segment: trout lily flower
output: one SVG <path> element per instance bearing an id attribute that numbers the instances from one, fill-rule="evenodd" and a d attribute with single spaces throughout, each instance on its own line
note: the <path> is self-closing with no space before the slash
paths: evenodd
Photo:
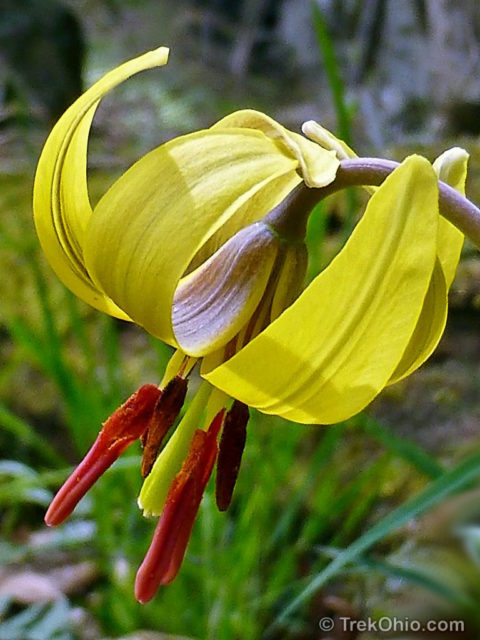
<path id="1" fill-rule="evenodd" d="M 135 323 L 176 349 L 160 383 L 143 385 L 105 422 L 91 450 L 56 495 L 46 515 L 47 525 L 61 524 L 88 489 L 128 445 L 140 438 L 143 445 L 143 486 L 138 501 L 146 516 L 160 516 L 152 542 L 137 575 L 135 593 L 141 603 L 151 599 L 160 585 L 169 584 L 180 568 L 202 495 L 216 462 L 216 498 L 221 511 L 229 507 L 245 441 L 250 407 L 300 423 L 329 424 L 344 420 L 366 407 L 384 387 L 409 375 L 429 357 L 440 339 L 446 321 L 447 295 L 459 258 L 464 235 L 438 211 L 457 222 L 473 217 L 460 193 L 464 187 L 467 155 L 462 149 L 449 150 L 432 165 L 424 158 L 412 155 L 401 164 L 358 159 L 346 145 L 314 122 L 304 124 L 304 136 L 290 131 L 262 113 L 249 110 L 233 113 L 208 129 L 175 138 L 145 155 L 112 185 L 92 211 L 87 190 L 87 145 L 91 123 L 98 103 L 107 92 L 137 72 L 167 63 L 168 49 L 160 48 L 119 66 L 92 86 L 60 119 L 47 140 L 38 165 L 34 191 L 35 222 L 42 248 L 59 278 L 81 299 L 104 313 Z M 304 239 L 306 222 L 315 202 L 348 184 L 367 185 L 373 194 L 349 240 L 329 266 L 304 289 L 307 255 Z M 195 366 L 203 381 L 181 420 L 177 419 L 185 399 L 189 376 Z"/>

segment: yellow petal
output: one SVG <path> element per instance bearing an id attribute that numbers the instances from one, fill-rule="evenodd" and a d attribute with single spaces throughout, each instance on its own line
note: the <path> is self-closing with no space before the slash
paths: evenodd
<path id="1" fill-rule="evenodd" d="M 126 315 L 94 285 L 85 268 L 83 257 L 83 248 L 85 229 L 92 212 L 89 201 L 86 176 L 87 146 L 91 123 L 100 99 L 113 88 L 132 75 L 146 69 L 166 64 L 169 50 L 162 47 L 127 62 L 107 74 L 80 97 L 62 116 L 47 139 L 38 164 L 34 188 L 34 212 L 36 228 L 44 253 L 60 279 L 78 296 L 99 310 L 127 319 Z"/>
<path id="2" fill-rule="evenodd" d="M 270 309 L 270 322 L 274 321 L 286 308 L 292 304 L 304 288 L 305 279 L 308 262 L 308 253 L 306 247 L 302 244 L 285 246 L 284 251 L 283 263 L 278 278 Z"/>
<path id="3" fill-rule="evenodd" d="M 389 380 L 388 384 L 393 384 L 406 377 L 418 368 L 428 359 L 435 349 L 443 333 L 447 317 L 447 289 L 443 270 L 437 258 L 429 287 L 418 322 L 400 362 Z"/>
<path id="4" fill-rule="evenodd" d="M 296 171 L 290 171 L 265 182 L 257 192 L 253 193 L 244 203 L 237 207 L 230 217 L 202 246 L 195 255 L 188 267 L 187 274 L 199 267 L 239 231 L 262 218 L 267 212 L 272 210 L 286 198 L 302 180 Z"/>
<path id="5" fill-rule="evenodd" d="M 242 110 L 229 115 L 214 125 L 213 129 L 239 127 L 259 130 L 273 140 L 278 140 L 297 160 L 300 166 L 300 172 L 308 187 L 320 187 L 328 185 L 334 180 L 339 163 L 333 151 L 326 150 L 302 136 L 288 130 L 271 118 L 260 112 L 252 110 Z"/>
<path id="6" fill-rule="evenodd" d="M 430 281 L 435 260 L 438 207 L 437 181 L 431 166 L 425 159 L 414 156 L 405 161 L 383 184 L 369 202 L 366 211 L 343 250 L 284 313 L 261 334 L 231 359 L 204 376 L 213 385 L 244 402 L 267 413 L 277 414 L 296 422 L 332 423 L 345 419 L 363 409 L 385 385 L 400 361 L 416 325 Z"/>
<path id="7" fill-rule="evenodd" d="M 287 182 L 296 181 L 297 162 L 288 154 L 281 152 L 274 142 L 258 131 L 243 129 L 217 129 L 197 132 L 171 141 L 147 154 L 132 167 L 111 187 L 98 204 L 88 227 L 85 245 L 85 260 L 89 272 L 101 289 L 138 324 L 157 337 L 173 345 L 177 344 L 172 325 L 172 302 L 176 287 L 202 245 L 240 210 L 248 217 L 254 217 L 252 213 L 246 214 L 245 208 L 255 206 L 255 216 L 260 218 L 271 209 L 279 196 L 267 186 L 283 175 Z"/>
<path id="8" fill-rule="evenodd" d="M 302 131 L 306 137 L 315 142 L 325 149 L 334 151 L 338 159 L 342 160 L 350 158 L 357 157 L 354 151 L 342 140 L 333 135 L 331 132 L 316 122 L 312 120 L 305 122 L 302 126 Z"/>
<path id="9" fill-rule="evenodd" d="M 427 360 L 436 348 L 443 334 L 447 319 L 448 307 L 448 291 L 455 274 L 464 240 L 464 236 L 457 228 L 444 218 L 440 217 L 438 226 L 437 245 L 437 259 L 431 281 L 417 325 L 401 361 L 390 379 L 389 384 L 395 383 L 411 374 Z M 464 193 L 468 155 L 463 149 L 453 148 L 443 153 L 435 162 L 433 166 L 439 178 L 446 183 Z"/>
<path id="10" fill-rule="evenodd" d="M 460 256 L 464 238 L 463 234 L 447 220 L 441 217 L 438 225 L 437 248 L 438 261 L 435 266 L 430 286 L 426 296 L 424 306 L 411 340 L 400 363 L 389 381 L 392 384 L 409 375 L 426 361 L 436 348 L 445 328 L 448 309 L 448 290 L 453 280 Z M 443 153 L 434 163 L 434 169 L 441 180 L 464 193 L 468 156 L 467 152 L 460 148 L 453 148 Z M 344 159 L 358 157 L 350 147 L 316 122 L 308 121 L 301 128 L 305 135 L 325 148 L 334 150 L 339 159 Z M 366 186 L 366 190 L 373 194 L 377 188 Z"/>
<path id="11" fill-rule="evenodd" d="M 264 293 L 272 271 L 278 250 L 279 240 L 263 222 L 257 222 L 242 230 L 232 238 L 199 268 L 180 281 L 174 297 L 172 318 L 175 336 L 180 347 L 184 352 L 197 357 L 205 355 L 227 344 L 248 322 L 258 305 Z"/>
<path id="12" fill-rule="evenodd" d="M 448 290 L 454 278 L 457 266 L 459 261 L 464 239 L 463 234 L 453 225 L 449 221 L 442 217 L 439 225 L 437 253 L 443 269 Z M 467 165 L 469 157 L 468 153 L 463 149 L 457 147 L 446 151 L 436 159 L 433 166 L 439 178 L 457 190 L 464 195 L 465 193 L 465 184 L 467 173 Z"/>

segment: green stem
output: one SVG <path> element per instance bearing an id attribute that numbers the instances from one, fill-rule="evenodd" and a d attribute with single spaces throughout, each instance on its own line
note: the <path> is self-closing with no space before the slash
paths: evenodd
<path id="1" fill-rule="evenodd" d="M 324 67 L 328 82 L 328 86 L 331 92 L 334 109 L 336 114 L 338 130 L 338 136 L 348 144 L 350 145 L 352 141 L 351 128 L 352 114 L 348 107 L 345 97 L 344 84 L 342 77 L 335 50 L 334 44 L 325 20 L 322 11 L 316 3 L 312 3 L 313 19 L 315 30 L 320 51 L 324 61 Z"/>

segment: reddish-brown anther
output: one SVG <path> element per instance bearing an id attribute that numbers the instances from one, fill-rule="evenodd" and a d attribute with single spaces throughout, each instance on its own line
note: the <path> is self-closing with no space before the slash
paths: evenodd
<path id="1" fill-rule="evenodd" d="M 143 446 L 144 446 L 141 470 L 142 477 L 146 477 L 150 472 L 156 459 L 164 437 L 172 426 L 179 414 L 184 403 L 188 384 L 187 379 L 176 376 L 166 386 L 158 400 L 155 407 L 147 429 L 142 439 Z"/>
<path id="2" fill-rule="evenodd" d="M 146 429 L 161 393 L 160 389 L 154 385 L 148 384 L 141 387 L 106 420 L 95 442 L 85 457 L 59 490 L 49 507 L 44 520 L 48 526 L 57 525 L 64 521 L 72 512 L 80 500 L 94 483 L 113 463 L 126 448 L 141 436 Z"/>
<path id="3" fill-rule="evenodd" d="M 247 406 L 239 401 L 235 400 L 231 408 L 227 413 L 220 441 L 216 475 L 216 500 L 217 506 L 220 511 L 226 511 L 230 505 L 241 462 L 241 460 L 246 440 L 246 429 L 249 418 L 249 411 Z"/>
<path id="4" fill-rule="evenodd" d="M 176 577 L 181 565 L 205 488 L 211 474 L 218 450 L 217 437 L 223 421 L 224 409 L 216 415 L 207 431 L 196 430 L 190 446 L 189 452 L 179 472 L 174 478 L 149 549 L 137 573 L 135 585 L 135 597 L 141 604 L 151 600 L 161 585 L 167 585 Z"/>

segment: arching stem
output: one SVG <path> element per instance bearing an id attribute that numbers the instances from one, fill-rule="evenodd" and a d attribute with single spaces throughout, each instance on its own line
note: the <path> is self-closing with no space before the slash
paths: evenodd
<path id="1" fill-rule="evenodd" d="M 355 158 L 341 161 L 338 171 L 334 182 L 322 189 L 321 199 L 334 192 L 346 187 L 359 185 L 368 186 L 379 186 L 384 180 L 400 164 L 393 161 L 374 158 Z M 480 209 L 456 190 L 443 182 L 439 180 L 439 213 L 462 231 L 480 249 Z"/>
<path id="2" fill-rule="evenodd" d="M 390 160 L 375 158 L 354 158 L 341 161 L 335 180 L 325 187 L 313 189 L 306 186 L 302 181 L 289 195 L 263 219 L 282 236 L 291 241 L 303 239 L 309 213 L 315 204 L 332 194 L 347 187 L 358 186 L 379 186 L 400 164 Z M 439 208 L 440 214 L 452 223 L 470 239 L 480 249 L 480 209 L 456 190 L 443 182 L 439 180 Z"/>

